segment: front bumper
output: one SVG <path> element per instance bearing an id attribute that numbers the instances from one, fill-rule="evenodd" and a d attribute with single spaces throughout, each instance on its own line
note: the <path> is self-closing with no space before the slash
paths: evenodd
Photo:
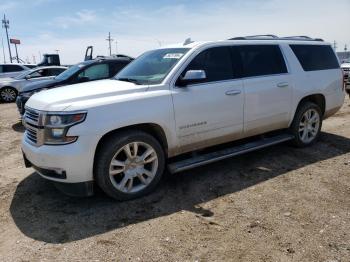
<path id="1" fill-rule="evenodd" d="M 26 98 L 20 95 L 18 95 L 16 100 L 16 104 L 19 112 L 22 117 L 25 111 L 25 105 L 29 98 Z"/>
<path id="2" fill-rule="evenodd" d="M 22 149 L 25 161 L 27 165 L 32 166 L 40 175 L 46 179 L 66 184 L 83 183 L 93 181 L 93 171 L 94 153 L 98 139 L 96 137 L 84 136 L 79 137 L 75 143 L 64 145 L 43 145 L 38 147 L 31 144 L 28 142 L 25 134 L 22 139 Z"/>
<path id="3" fill-rule="evenodd" d="M 51 181 L 55 186 L 56 188 L 65 194 L 70 196 L 79 197 L 83 197 L 92 196 L 94 193 L 94 183 L 93 181 L 89 181 L 77 183 L 64 183 L 55 181 Z M 34 166 L 26 157 L 24 153 L 23 154 L 24 161 L 26 167 L 33 167 L 37 172 L 39 174 L 43 177 L 56 177 L 57 173 L 53 170 L 45 169 Z M 61 178 L 65 178 L 66 174 L 64 171 Z"/>

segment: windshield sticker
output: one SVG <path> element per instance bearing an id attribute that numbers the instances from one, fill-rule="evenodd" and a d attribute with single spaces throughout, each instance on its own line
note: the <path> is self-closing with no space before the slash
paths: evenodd
<path id="1" fill-rule="evenodd" d="M 166 59 L 179 59 L 184 55 L 181 53 L 167 53 L 169 54 L 165 54 L 163 58 Z"/>

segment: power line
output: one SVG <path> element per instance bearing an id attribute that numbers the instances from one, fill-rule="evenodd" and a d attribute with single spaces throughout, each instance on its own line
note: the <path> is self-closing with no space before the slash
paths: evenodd
<path id="1" fill-rule="evenodd" d="M 6 20 L 5 14 L 4 13 L 4 17 L 2 21 L 2 27 L 5 28 L 7 38 L 9 53 L 10 57 L 10 61 L 12 64 L 12 56 L 11 51 L 9 38 L 8 33 L 9 24 L 9 20 Z"/>
<path id="2" fill-rule="evenodd" d="M 334 39 L 333 47 L 335 51 L 337 48 L 337 43 Z"/>
<path id="3" fill-rule="evenodd" d="M 111 57 L 112 54 L 111 43 L 114 39 L 111 38 L 110 31 L 107 39 L 106 39 L 109 43 L 109 54 Z"/>

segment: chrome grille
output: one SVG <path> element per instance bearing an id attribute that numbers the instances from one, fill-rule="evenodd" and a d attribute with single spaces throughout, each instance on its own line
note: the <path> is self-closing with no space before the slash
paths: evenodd
<path id="1" fill-rule="evenodd" d="M 35 123 L 36 124 L 38 124 L 39 120 L 39 112 L 35 110 L 27 108 L 25 112 L 25 118 L 29 119 Z"/>
<path id="2" fill-rule="evenodd" d="M 37 142 L 37 130 L 33 128 L 27 126 L 26 129 L 26 135 L 27 139 L 36 144 Z"/>
<path id="3" fill-rule="evenodd" d="M 40 111 L 29 108 L 26 108 L 25 111 L 23 118 L 23 125 L 24 125 L 26 129 L 25 134 L 25 139 L 31 144 L 38 146 L 42 145 L 42 140 L 43 130 L 40 123 L 41 122 L 42 114 L 40 114 Z"/>

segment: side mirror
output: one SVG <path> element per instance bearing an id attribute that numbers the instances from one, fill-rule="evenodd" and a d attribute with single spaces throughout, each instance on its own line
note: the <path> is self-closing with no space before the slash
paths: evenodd
<path id="1" fill-rule="evenodd" d="M 78 79 L 79 84 L 80 83 L 86 82 L 90 81 L 89 77 L 85 76 L 81 77 Z"/>
<path id="2" fill-rule="evenodd" d="M 26 78 L 24 79 L 28 80 L 32 78 L 32 76 L 30 75 L 28 75 L 24 77 Z"/>
<path id="3" fill-rule="evenodd" d="M 190 70 L 185 73 L 184 77 L 178 79 L 177 84 L 178 86 L 183 87 L 189 85 L 187 84 L 197 83 L 201 81 L 206 79 L 206 74 L 204 70 Z"/>

